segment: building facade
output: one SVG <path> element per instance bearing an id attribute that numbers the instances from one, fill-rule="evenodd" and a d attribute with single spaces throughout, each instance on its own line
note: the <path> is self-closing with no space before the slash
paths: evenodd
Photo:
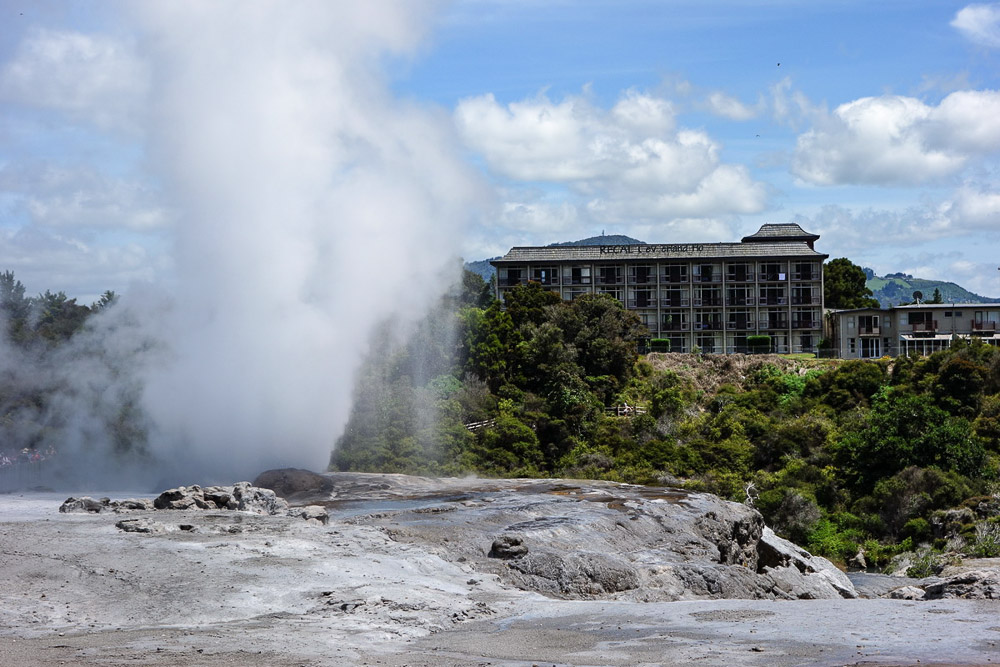
<path id="1" fill-rule="evenodd" d="M 884 309 L 874 308 L 834 311 L 829 314 L 829 329 L 827 334 L 833 342 L 839 357 L 850 359 L 905 355 L 914 353 L 924 355 L 950 347 L 953 340 L 976 338 L 992 345 L 1000 343 L 997 330 L 1000 319 L 1000 304 L 931 304 L 923 303 Z"/>
<path id="2" fill-rule="evenodd" d="M 828 256 L 813 249 L 818 235 L 807 233 L 795 224 L 764 224 L 759 231 L 735 243 L 517 247 L 490 263 L 497 269 L 496 296 L 502 301 L 507 290 L 532 281 L 570 301 L 585 294 L 609 294 L 637 313 L 652 338 L 668 339 L 673 352 L 735 353 L 748 351 L 747 336 L 770 335 L 772 350 L 779 353 L 815 351 L 822 334 L 823 292 L 823 262 Z"/>

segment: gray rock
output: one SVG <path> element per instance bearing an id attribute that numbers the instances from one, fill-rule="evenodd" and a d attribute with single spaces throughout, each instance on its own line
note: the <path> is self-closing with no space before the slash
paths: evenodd
<path id="1" fill-rule="evenodd" d="M 528 553 L 528 548 L 524 543 L 524 539 L 523 535 L 513 534 L 507 534 L 499 537 L 493 541 L 491 548 L 488 554 L 489 558 L 511 559 L 523 557 Z"/>
<path id="2" fill-rule="evenodd" d="M 1000 570 L 994 569 L 984 569 L 967 571 L 945 577 L 933 577 L 921 580 L 917 585 L 925 591 L 927 599 L 955 598 L 974 599 L 1000 599 Z"/>
<path id="3" fill-rule="evenodd" d="M 286 514 L 289 508 L 287 501 L 277 496 L 274 491 L 253 486 L 250 482 L 245 481 L 236 483 L 233 487 L 232 497 L 235 501 L 237 510 L 259 514 L 269 515 Z"/>
<path id="4" fill-rule="evenodd" d="M 99 513 L 103 511 L 107 508 L 107 504 L 86 496 L 78 498 L 71 497 L 64 501 L 59 508 L 59 512 L 64 513 Z"/>
<path id="5" fill-rule="evenodd" d="M 857 594 L 848 577 L 825 558 L 814 556 L 790 542 L 779 537 L 769 528 L 764 528 L 758 547 L 760 561 L 759 572 L 770 576 L 774 581 L 777 588 L 792 597 L 803 599 L 824 599 L 833 597 L 856 598 Z"/>
<path id="6" fill-rule="evenodd" d="M 291 468 L 264 471 L 253 480 L 253 486 L 270 489 L 283 498 L 290 499 L 300 496 L 312 497 L 331 494 L 334 490 L 334 482 L 330 477 L 307 470 Z"/>
<path id="7" fill-rule="evenodd" d="M 926 596 L 926 591 L 916 586 L 909 585 L 896 588 L 889 591 L 886 597 L 899 600 L 924 600 Z"/>
<path id="8" fill-rule="evenodd" d="M 316 505 L 311 505 L 303 507 L 288 509 L 288 515 L 293 517 L 300 518 L 305 520 L 323 525 L 328 525 L 329 521 L 329 513 L 325 507 Z"/>
<path id="9" fill-rule="evenodd" d="M 163 524 L 148 518 L 138 518 L 134 519 L 124 519 L 115 523 L 116 527 L 125 532 L 155 534 L 167 532 L 167 527 Z"/>
<path id="10" fill-rule="evenodd" d="M 510 567 L 530 579 L 533 589 L 552 594 L 574 597 L 591 597 L 631 590 L 639 586 L 639 577 L 636 569 L 623 559 L 596 553 L 582 553 L 566 554 L 550 551 L 535 551 L 510 561 Z"/>

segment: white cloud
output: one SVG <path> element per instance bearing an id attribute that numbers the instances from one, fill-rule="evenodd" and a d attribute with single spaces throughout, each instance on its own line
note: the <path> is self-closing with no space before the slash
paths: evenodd
<path id="1" fill-rule="evenodd" d="M 74 32 L 41 29 L 33 32 L 21 43 L 13 59 L 0 70 L 0 99 L 34 107 L 46 108 L 64 112 L 73 118 L 86 120 L 106 129 L 114 128 L 134 131 L 149 83 L 147 66 L 137 55 L 131 45 L 107 36 L 90 35 Z"/>
<path id="2" fill-rule="evenodd" d="M 6 165 L 0 168 L 0 192 L 9 193 L 35 224 L 50 227 L 105 228 L 118 228 L 136 230 L 153 230 L 166 226 L 169 216 L 157 201 L 158 194 L 143 182 L 111 178 L 90 167 L 73 168 L 56 166 L 30 167 Z"/>
<path id="3" fill-rule="evenodd" d="M 946 205 L 947 215 L 960 227 L 966 229 L 979 229 L 996 232 L 1000 230 L 1000 192 L 986 190 L 967 184 L 957 190 L 951 202 Z"/>
<path id="4" fill-rule="evenodd" d="M 122 291 L 132 283 L 152 281 L 169 267 L 170 261 L 163 249 L 157 250 L 155 244 L 127 241 L 110 244 L 105 242 L 42 229 L 31 225 L 12 230 L 0 229 L 0 268 L 13 271 L 16 277 L 24 283 L 31 294 L 48 290 L 65 292 L 80 303 L 89 304 L 106 290 Z"/>
<path id="5" fill-rule="evenodd" d="M 766 189 L 752 179 L 745 168 L 721 163 L 719 144 L 703 131 L 675 128 L 674 110 L 667 100 L 629 90 L 610 110 L 601 109 L 583 97 L 568 97 L 557 103 L 543 96 L 501 106 L 492 94 L 462 100 L 455 111 L 455 122 L 467 145 L 482 155 L 490 169 L 503 178 L 526 182 L 560 184 L 587 201 L 587 211 L 597 221 L 614 222 L 625 216 L 639 218 L 671 216 L 696 217 L 761 211 L 766 201 Z"/>
<path id="6" fill-rule="evenodd" d="M 757 116 L 760 110 L 759 105 L 755 107 L 746 105 L 739 100 L 724 93 L 717 91 L 710 94 L 706 100 L 706 107 L 714 114 L 733 120 L 742 121 L 751 119 Z"/>
<path id="7" fill-rule="evenodd" d="M 958 11 L 950 25 L 955 28 L 969 40 L 979 45 L 991 48 L 1000 48 L 1000 4 L 994 3 L 990 4 L 971 4 Z"/>
<path id="8" fill-rule="evenodd" d="M 807 182 L 820 185 L 851 184 L 902 185 L 939 181 L 960 171 L 973 158 L 988 155 L 1000 149 L 1000 92 L 989 91 L 962 91 L 950 94 L 936 108 L 914 98 L 890 95 L 863 98 L 841 105 L 798 138 L 792 170 L 796 176 Z"/>

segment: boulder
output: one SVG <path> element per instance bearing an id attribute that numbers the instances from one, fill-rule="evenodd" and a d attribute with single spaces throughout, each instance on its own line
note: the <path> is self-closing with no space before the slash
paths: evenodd
<path id="1" fill-rule="evenodd" d="M 256 477 L 253 482 L 253 486 L 269 489 L 284 498 L 292 498 L 298 496 L 314 496 L 331 495 L 334 490 L 334 483 L 331 478 L 308 470 L 292 468 L 284 468 L 265 471 Z"/>
<path id="2" fill-rule="evenodd" d="M 847 576 L 826 559 L 818 556 L 814 556 L 785 539 L 779 537 L 769 528 L 765 528 L 758 545 L 759 561 L 758 573 L 767 575 L 774 581 L 776 588 L 792 597 L 802 599 L 822 599 L 834 597 L 856 598 L 857 594 L 853 585 Z"/>
<path id="3" fill-rule="evenodd" d="M 235 502 L 237 510 L 258 514 L 270 515 L 287 514 L 289 507 L 287 501 L 277 496 L 274 491 L 253 486 L 250 482 L 244 481 L 233 485 L 232 497 Z"/>
<path id="4" fill-rule="evenodd" d="M 325 507 L 316 505 L 311 505 L 303 507 L 288 509 L 288 515 L 294 517 L 303 519 L 307 521 L 317 523 L 323 525 L 328 525 L 329 521 L 329 513 Z"/>
<path id="5" fill-rule="evenodd" d="M 96 500 L 90 497 L 85 496 L 79 498 L 71 497 L 64 501 L 59 508 L 59 512 L 64 513 L 99 513 L 105 510 L 108 505 L 104 502 Z"/>
<path id="6" fill-rule="evenodd" d="M 153 504 L 155 509 L 179 510 L 196 509 L 206 509 L 209 507 L 205 500 L 201 487 L 194 485 L 189 487 L 182 486 L 164 491 L 154 500 Z"/>
<path id="7" fill-rule="evenodd" d="M 917 585 L 926 593 L 926 599 L 956 598 L 973 599 L 1000 599 L 1000 570 L 994 569 L 980 569 L 967 571 L 945 577 L 932 577 L 921 580 Z"/>
<path id="8" fill-rule="evenodd" d="M 924 600 L 926 596 L 925 591 L 917 586 L 907 585 L 890 590 L 886 596 L 891 599 L 904 600 Z"/>
<path id="9" fill-rule="evenodd" d="M 489 558 L 510 559 L 519 558 L 528 554 L 528 548 L 524 543 L 524 536 L 517 534 L 507 534 L 499 537 L 493 541 L 491 548 L 488 554 Z"/>

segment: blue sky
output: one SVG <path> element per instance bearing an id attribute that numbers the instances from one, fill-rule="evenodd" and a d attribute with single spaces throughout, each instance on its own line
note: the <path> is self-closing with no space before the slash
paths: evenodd
<path id="1" fill-rule="evenodd" d="M 898 271 L 957 282 L 981 294 L 1000 297 L 1000 91 L 1000 3 L 922 2 L 698 2 L 471 0 L 443 4 L 377 1 L 342 19 L 377 26 L 378 41 L 347 46 L 336 53 L 353 67 L 363 66 L 378 94 L 349 89 L 358 109 L 375 104 L 404 118 L 414 108 L 445 137 L 460 171 L 464 218 L 450 250 L 472 260 L 504 253 L 512 245 L 544 244 L 605 233 L 627 234 L 651 242 L 734 241 L 766 222 L 793 221 L 822 236 L 817 249 L 884 272 Z M 148 47 L 161 16 L 136 18 L 134 6 L 98 3 L 41 3 L 4 0 L 0 8 L 0 270 L 10 268 L 33 290 L 63 290 L 86 301 L 107 289 L 126 290 L 136 283 L 170 280 L 177 267 L 175 229 L 178 209 L 151 143 L 150 123 L 170 122 L 155 109 L 161 63 Z"/>

